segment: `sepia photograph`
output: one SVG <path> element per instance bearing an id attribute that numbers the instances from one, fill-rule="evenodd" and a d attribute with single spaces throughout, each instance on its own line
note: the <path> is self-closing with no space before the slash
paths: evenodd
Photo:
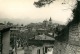
<path id="1" fill-rule="evenodd" d="M 80 0 L 0 0 L 0 54 L 80 54 Z"/>

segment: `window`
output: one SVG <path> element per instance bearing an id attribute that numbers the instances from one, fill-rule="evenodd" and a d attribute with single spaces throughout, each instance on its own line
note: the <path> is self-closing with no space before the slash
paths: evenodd
<path id="1" fill-rule="evenodd" d="M 45 47 L 45 53 L 47 53 L 47 49 L 49 48 Z"/>
<path id="2" fill-rule="evenodd" d="M 38 49 L 37 52 L 37 54 L 40 54 L 40 49 Z"/>

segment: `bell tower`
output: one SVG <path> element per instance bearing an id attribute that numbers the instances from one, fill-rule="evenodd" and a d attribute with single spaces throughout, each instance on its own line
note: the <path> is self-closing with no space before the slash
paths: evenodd
<path id="1" fill-rule="evenodd" d="M 49 23 L 50 27 L 52 24 L 52 20 L 50 16 Z"/>

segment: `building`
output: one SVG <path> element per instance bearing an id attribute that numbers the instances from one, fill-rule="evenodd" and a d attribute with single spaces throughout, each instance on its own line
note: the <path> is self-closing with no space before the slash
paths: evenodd
<path id="1" fill-rule="evenodd" d="M 48 26 L 51 27 L 52 27 L 52 21 L 51 16 L 49 20 L 48 22 L 49 22 Z"/>
<path id="2" fill-rule="evenodd" d="M 28 45 L 25 49 L 25 54 L 49 54 L 49 53 L 53 54 L 53 48 L 54 44 L 53 46 L 54 42 L 55 39 L 51 37 L 44 34 L 40 35 L 35 36 L 35 39 L 33 40 L 28 40 Z"/>
<path id="3" fill-rule="evenodd" d="M 45 44 L 42 46 L 38 46 L 40 47 L 34 46 L 33 46 L 32 50 L 32 54 L 50 54 L 48 53 L 53 54 L 53 45 L 47 45 L 49 44 L 45 45 Z"/>
<path id="4" fill-rule="evenodd" d="M 0 25 L 0 54 L 9 54 L 10 41 L 10 27 L 7 26 L 3 24 L 4 25 Z"/>
<path id="5" fill-rule="evenodd" d="M 47 29 L 40 28 L 36 30 L 37 34 L 40 35 L 45 34 L 47 31 Z"/>
<path id="6" fill-rule="evenodd" d="M 53 44 L 43 44 L 42 46 L 34 45 L 30 45 L 32 46 L 25 47 L 24 54 L 53 54 Z"/>
<path id="7" fill-rule="evenodd" d="M 35 35 L 35 40 L 53 40 L 55 39 L 51 37 L 44 34 L 36 36 Z"/>

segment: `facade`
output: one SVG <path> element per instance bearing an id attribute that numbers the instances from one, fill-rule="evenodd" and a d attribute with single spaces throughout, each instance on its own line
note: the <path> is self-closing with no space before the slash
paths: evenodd
<path id="1" fill-rule="evenodd" d="M 35 36 L 35 39 L 33 40 L 29 40 L 28 42 L 29 46 L 25 47 L 25 52 L 24 50 L 25 53 L 23 54 L 53 54 L 53 48 L 54 44 L 53 46 L 54 42 L 54 38 L 51 37 L 44 34 L 40 35 Z M 31 45 L 30 46 L 30 44 L 31 44 Z"/>
<path id="2" fill-rule="evenodd" d="M 46 44 L 47 45 L 44 44 L 43 46 L 39 47 L 34 47 L 34 49 L 32 49 L 32 54 L 50 54 L 48 53 L 53 54 L 53 46 L 48 45 Z"/>
<path id="3" fill-rule="evenodd" d="M 36 46 L 32 45 L 32 46 L 25 47 L 25 51 L 24 54 L 50 54 L 48 53 L 53 54 L 53 45 L 44 44 L 43 46 Z"/>
<path id="4" fill-rule="evenodd" d="M 9 54 L 10 41 L 10 27 L 9 27 L 5 25 L 0 25 L 0 42 L 1 40 L 0 45 L 0 54 Z"/>

